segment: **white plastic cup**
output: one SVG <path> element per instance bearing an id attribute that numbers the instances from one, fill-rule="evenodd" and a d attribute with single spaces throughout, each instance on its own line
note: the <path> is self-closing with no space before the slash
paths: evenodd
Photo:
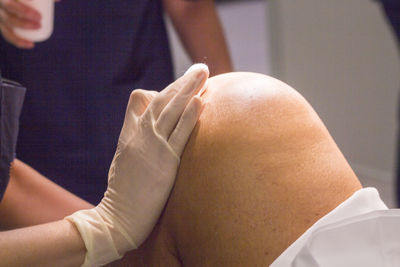
<path id="1" fill-rule="evenodd" d="M 34 42 L 39 42 L 47 40 L 51 35 L 53 31 L 54 15 L 54 0 L 19 0 L 20 2 L 25 4 L 33 8 L 39 12 L 42 16 L 41 23 L 41 28 L 37 29 L 38 30 L 25 29 L 14 27 L 14 33 L 20 37 L 27 40 Z"/>

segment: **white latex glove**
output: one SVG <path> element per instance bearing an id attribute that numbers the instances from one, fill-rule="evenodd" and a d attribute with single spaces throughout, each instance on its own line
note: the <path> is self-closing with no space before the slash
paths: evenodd
<path id="1" fill-rule="evenodd" d="M 109 170 L 108 187 L 102 200 L 99 205 L 92 209 L 79 211 L 65 218 L 77 226 L 87 249 L 84 266 L 99 266 L 123 257 L 124 253 L 137 247 L 145 240 L 152 230 L 166 202 L 174 183 L 181 155 L 202 110 L 202 104 L 199 96 L 194 96 L 205 84 L 209 74 L 208 67 L 200 63 L 191 67 L 185 75 L 170 85 L 160 93 L 138 90 L 133 91 L 129 100 L 124 122 L 115 155 Z"/>

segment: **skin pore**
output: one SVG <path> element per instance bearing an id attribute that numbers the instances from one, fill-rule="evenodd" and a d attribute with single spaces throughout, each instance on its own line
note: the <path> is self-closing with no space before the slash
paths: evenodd
<path id="1" fill-rule="evenodd" d="M 301 95 L 285 84 L 268 76 L 252 73 L 231 73 L 210 78 L 207 92 L 203 96 L 206 106 L 184 152 L 175 186 L 163 213 L 153 233 L 142 246 L 125 257 L 122 266 L 268 266 L 315 222 L 361 188 L 359 181 L 316 113 Z"/>

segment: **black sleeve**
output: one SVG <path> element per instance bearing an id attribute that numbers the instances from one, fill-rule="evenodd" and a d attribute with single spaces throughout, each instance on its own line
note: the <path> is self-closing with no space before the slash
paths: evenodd
<path id="1" fill-rule="evenodd" d="M 0 202 L 3 196 L 9 181 L 10 165 L 15 157 L 15 153 L 19 126 L 19 119 L 22 107 L 26 89 L 19 84 L 15 82 L 4 79 L 0 76 Z"/>
<path id="2" fill-rule="evenodd" d="M 394 32 L 397 38 L 397 41 L 400 42 L 400 0 L 381 0 L 382 6 L 388 20 L 391 24 Z"/>

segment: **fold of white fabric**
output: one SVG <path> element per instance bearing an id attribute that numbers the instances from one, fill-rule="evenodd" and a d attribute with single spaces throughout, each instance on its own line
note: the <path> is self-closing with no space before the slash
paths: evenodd
<path id="1" fill-rule="evenodd" d="M 293 262 L 299 254 L 305 246 L 309 245 L 309 241 L 315 232 L 326 226 L 340 223 L 347 219 L 379 210 L 388 210 L 388 208 L 380 198 L 378 191 L 374 188 L 363 188 L 354 193 L 354 194 L 342 203 L 315 223 L 302 235 L 293 243 L 270 265 L 271 267 L 294 266 L 307 266 L 305 265 L 293 265 L 296 264 L 301 264 Z M 306 265 L 309 266 L 320 266 L 318 265 Z"/>

